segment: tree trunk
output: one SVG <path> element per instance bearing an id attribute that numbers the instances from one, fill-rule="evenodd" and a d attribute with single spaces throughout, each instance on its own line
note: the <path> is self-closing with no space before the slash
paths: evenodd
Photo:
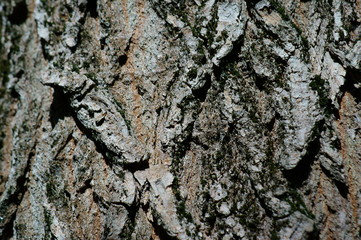
<path id="1" fill-rule="evenodd" d="M 239 239 L 360 239 L 361 216 L 361 0 L 261 0 L 179 0 L 1 0 L 0 5 L 0 194 L 0 239 Z"/>

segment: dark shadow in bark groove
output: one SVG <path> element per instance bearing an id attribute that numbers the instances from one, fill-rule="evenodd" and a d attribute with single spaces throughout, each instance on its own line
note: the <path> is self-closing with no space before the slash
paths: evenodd
<path id="1" fill-rule="evenodd" d="M 320 240 L 320 229 L 316 226 L 314 224 L 314 230 L 308 234 L 307 238 L 305 239 L 308 240 Z"/>
<path id="2" fill-rule="evenodd" d="M 47 49 L 46 50 L 46 45 L 47 43 L 45 39 L 41 38 L 40 40 L 42 52 L 44 59 L 48 60 L 49 61 L 50 61 L 54 58 L 51 56 L 50 55 Z"/>
<path id="3" fill-rule="evenodd" d="M 81 31 L 82 28 L 80 28 L 77 35 L 76 40 L 77 38 L 76 45 L 72 47 L 69 47 L 69 50 L 70 48 L 72 54 L 74 54 L 79 46 L 80 46 L 82 40 Z M 82 18 L 84 19 L 80 19 L 84 21 L 85 18 Z"/>
<path id="4" fill-rule="evenodd" d="M 79 192 L 81 194 L 86 193 L 84 192 L 88 189 L 91 189 L 92 187 L 90 183 L 91 183 L 92 179 L 88 179 L 83 183 L 85 184 L 76 191 Z"/>
<path id="5" fill-rule="evenodd" d="M 96 151 L 100 153 L 108 166 L 112 169 L 113 169 L 113 165 L 114 163 L 112 159 L 116 156 L 115 155 L 114 153 L 108 151 L 106 147 L 98 141 L 97 142 L 94 138 L 94 133 L 93 135 L 92 130 L 90 130 L 83 126 L 81 122 L 77 119 L 76 114 L 72 108 L 72 116 L 77 126 L 82 133 L 86 135 L 85 136 L 93 142 L 96 148 Z"/>
<path id="6" fill-rule="evenodd" d="M 261 91 L 265 91 L 269 90 L 267 88 L 267 86 L 268 88 L 267 83 L 271 81 L 265 77 L 257 75 L 256 73 L 255 75 L 255 84 L 257 88 Z"/>
<path id="7" fill-rule="evenodd" d="M 25 22 L 28 16 L 29 11 L 25 0 L 19 2 L 14 8 L 12 13 L 8 16 L 8 20 L 13 24 L 19 25 Z"/>
<path id="8" fill-rule="evenodd" d="M 341 98 L 339 98 L 339 104 L 343 96 L 346 92 L 349 92 L 354 98 L 357 103 L 360 103 L 361 101 L 361 88 L 356 88 L 355 85 L 356 84 L 361 82 L 361 71 L 357 69 L 351 68 L 347 68 L 346 72 L 345 81 L 344 85 L 341 86 L 340 90 L 343 94 Z"/>
<path id="9" fill-rule="evenodd" d="M 70 104 L 68 99 L 63 92 L 59 87 L 53 87 L 54 90 L 53 95 L 53 101 L 50 107 L 50 121 L 53 129 L 55 126 L 59 121 L 60 120 L 64 120 L 65 117 L 67 117 L 71 116 L 71 111 Z"/>
<path id="10" fill-rule="evenodd" d="M 98 17 L 97 4 L 97 0 L 88 0 L 87 2 L 86 9 L 87 9 L 89 13 L 92 18 L 96 18 Z"/>
<path id="11" fill-rule="evenodd" d="M 9 206 L 14 205 L 19 206 L 23 199 L 23 197 L 28 188 L 27 187 L 27 183 L 28 179 L 26 175 L 30 170 L 30 163 L 31 159 L 35 156 L 34 150 L 35 152 L 35 144 L 32 150 L 29 154 L 26 165 L 21 176 L 19 176 L 17 180 L 16 189 L 13 194 L 12 194 L 5 200 L 5 204 L 3 204 L 0 208 L 1 215 L 5 215 L 4 212 L 3 206 Z M 12 239 L 13 235 L 14 222 L 16 218 L 17 209 L 11 214 L 11 218 L 4 226 L 0 238 L 5 240 Z M 7 209 L 5 209 L 6 213 Z"/>
<path id="12" fill-rule="evenodd" d="M 311 172 L 313 163 L 316 159 L 316 157 L 320 150 L 320 141 L 321 133 L 324 127 L 325 120 L 321 120 L 315 124 L 313 131 L 312 137 L 315 138 L 308 145 L 306 154 L 302 158 L 294 169 L 288 170 L 283 171 L 284 176 L 289 182 L 291 187 L 298 188 L 302 186 L 305 180 L 307 180 Z"/>
<path id="13" fill-rule="evenodd" d="M 193 89 L 192 92 L 195 97 L 201 102 L 204 102 L 206 98 L 207 94 L 208 91 L 211 86 L 211 77 L 208 73 L 205 77 L 205 84 L 201 87 L 197 89 Z"/>
<path id="14" fill-rule="evenodd" d="M 149 164 L 148 161 L 144 161 L 140 162 L 137 162 L 125 164 L 123 165 L 124 169 L 125 169 L 133 173 L 140 170 L 144 170 L 149 168 Z"/>
<path id="15" fill-rule="evenodd" d="M 90 17 L 94 18 L 98 18 L 97 0 L 87 0 L 86 2 L 82 2 L 79 7 L 80 11 L 85 13 L 86 16 L 89 12 Z M 85 19 L 82 19 L 82 24 L 84 23 Z"/>
<path id="16" fill-rule="evenodd" d="M 124 55 L 119 56 L 118 61 L 120 66 L 122 66 L 126 64 L 128 58 L 127 55 L 123 54 Z"/>
<path id="17" fill-rule="evenodd" d="M 11 97 L 15 99 L 20 99 L 20 95 L 18 91 L 13 87 L 12 86 L 10 93 Z"/>
<path id="18" fill-rule="evenodd" d="M 137 205 L 135 200 L 134 203 L 131 205 L 130 206 L 123 203 L 119 203 L 118 205 L 124 206 L 128 213 L 128 219 L 125 224 L 120 235 L 120 239 L 129 239 L 129 238 L 132 234 L 136 225 L 136 215 L 140 207 L 138 204 Z"/>
<path id="19" fill-rule="evenodd" d="M 265 212 L 266 216 L 270 217 L 268 218 L 272 218 L 274 217 L 272 212 L 266 204 L 265 201 L 266 200 L 262 197 L 260 195 L 256 189 L 254 185 L 253 181 L 250 181 L 252 188 L 253 191 L 256 197 L 257 198 L 260 205 Z M 249 175 L 249 179 L 253 179 L 250 177 Z"/>
<path id="20" fill-rule="evenodd" d="M 159 224 L 155 221 L 153 222 L 152 223 L 152 224 L 154 231 L 159 238 L 161 240 L 177 240 L 178 238 L 170 236 L 164 228 Z M 155 219 L 156 221 L 156 218 Z"/>
<path id="21" fill-rule="evenodd" d="M 349 193 L 349 189 L 347 185 L 346 184 L 335 179 L 334 178 L 329 171 L 322 166 L 321 167 L 322 170 L 328 178 L 332 180 L 339 192 L 341 196 L 345 199 L 347 199 L 348 193 Z"/>
<path id="22" fill-rule="evenodd" d="M 99 41 L 100 41 L 101 50 L 105 50 L 104 49 L 106 45 L 106 37 L 102 37 L 102 39 L 101 37 Z"/>
<path id="23" fill-rule="evenodd" d="M 234 68 L 236 67 L 231 65 L 234 65 L 239 59 L 239 53 L 241 48 L 244 44 L 244 37 L 243 35 L 239 37 L 239 39 L 234 42 L 232 50 L 224 57 L 220 60 L 219 66 L 213 65 L 213 72 L 216 79 L 219 83 L 220 87 L 220 91 L 223 91 L 224 89 L 226 78 L 225 80 L 221 79 L 223 78 L 223 73 L 229 71 L 233 72 L 237 72 L 239 74 L 237 69 Z"/>
<path id="24" fill-rule="evenodd" d="M 269 132 L 273 132 L 271 131 L 275 128 L 276 120 L 280 119 L 280 114 L 277 112 L 275 112 L 275 116 L 267 123 L 266 122 L 266 127 Z"/>
<path id="25" fill-rule="evenodd" d="M 5 240 L 9 240 L 12 239 L 13 235 L 14 235 L 13 231 L 15 218 L 16 218 L 16 213 L 14 213 L 11 218 L 11 219 L 4 227 L 3 233 L 1 237 L 1 239 Z"/>
<path id="26" fill-rule="evenodd" d="M 102 154 L 103 158 L 108 166 L 109 166 L 112 170 L 115 164 L 123 169 L 126 169 L 132 172 L 149 168 L 149 164 L 147 160 L 143 159 L 139 162 L 126 164 L 117 162 L 116 163 L 114 159 L 115 159 L 122 156 L 119 156 L 115 153 L 109 150 L 101 141 L 97 141 L 95 135 L 95 134 L 91 129 L 87 129 L 78 119 L 75 111 L 71 108 L 70 103 L 69 101 L 68 101 L 63 102 L 65 108 L 69 110 L 69 116 L 72 116 L 77 126 L 81 132 L 85 134 L 87 138 L 91 140 L 94 144 L 96 148 L 96 151 Z M 63 93 L 62 93 L 64 98 L 64 99 L 68 99 L 71 97 L 67 95 Z M 60 88 L 59 90 L 62 92 Z"/>
<path id="27" fill-rule="evenodd" d="M 66 116 L 72 117 L 78 128 L 85 136 L 93 142 L 96 148 L 96 151 L 100 153 L 103 157 L 107 165 L 111 168 L 113 167 L 113 162 L 112 160 L 115 156 L 115 154 L 107 150 L 106 146 L 102 144 L 94 139 L 94 133 L 90 130 L 83 126 L 81 122 L 77 118 L 76 112 L 74 110 L 70 105 L 70 100 L 71 96 L 69 94 L 65 94 L 61 87 L 51 85 L 54 89 L 54 99 L 50 111 L 50 120 L 53 128 L 57 122 L 62 119 Z M 80 97 L 78 98 L 85 97 L 86 93 Z"/>
<path id="28" fill-rule="evenodd" d="M 107 209 L 109 208 L 109 204 L 100 196 L 95 192 L 93 190 L 92 195 L 93 201 L 98 205 L 100 209 Z"/>

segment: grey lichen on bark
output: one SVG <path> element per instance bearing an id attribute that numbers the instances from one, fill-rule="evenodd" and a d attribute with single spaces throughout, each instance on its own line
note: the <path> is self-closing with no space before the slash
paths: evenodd
<path id="1" fill-rule="evenodd" d="M 186 0 L 182 1 L 142 0 L 121 1 L 109 0 L 10 0 L 0 2 L 0 239 L 299 239 L 359 239 L 361 212 L 361 130 L 360 84 L 361 72 L 361 1 L 271 0 Z"/>

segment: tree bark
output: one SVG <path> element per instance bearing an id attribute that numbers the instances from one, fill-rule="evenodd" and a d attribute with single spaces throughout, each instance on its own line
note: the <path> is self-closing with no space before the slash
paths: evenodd
<path id="1" fill-rule="evenodd" d="M 297 239 L 359 239 L 361 235 L 361 88 L 361 1 L 321 0 L 264 0 L 260 1 L 242 0 L 128 0 L 7 0 L 0 3 L 0 239 Z"/>

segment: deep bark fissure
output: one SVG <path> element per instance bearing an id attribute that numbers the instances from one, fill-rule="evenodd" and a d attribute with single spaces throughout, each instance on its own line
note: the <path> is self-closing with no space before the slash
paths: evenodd
<path id="1" fill-rule="evenodd" d="M 161 240 L 176 240 L 179 238 L 174 237 L 169 235 L 168 233 L 161 224 L 158 223 L 156 219 L 155 221 L 151 222 L 152 226 L 154 230 L 154 231 L 159 238 Z"/>
<path id="2" fill-rule="evenodd" d="M 17 181 L 16 189 L 13 194 L 11 194 L 5 202 L 2 202 L 1 207 L 1 212 L 4 212 L 2 208 L 6 206 L 6 205 L 11 206 L 10 211 L 15 207 L 10 205 L 20 205 L 27 190 L 28 190 L 27 186 L 28 178 L 26 175 L 29 173 L 31 166 L 31 160 L 35 155 L 35 149 L 36 145 L 35 143 L 31 151 L 28 156 L 27 162 L 22 174 L 17 178 L 16 183 Z M 3 228 L 1 230 L 0 236 L 4 238 L 5 239 L 11 239 L 13 236 L 13 229 L 15 220 L 16 218 L 17 210 L 16 208 L 12 214 L 11 212 L 11 216 L 10 219 L 2 219 L 2 221 L 7 221 Z M 7 209 L 4 211 L 8 211 Z M 0 224 L 3 225 L 3 223 Z"/>
<path id="3" fill-rule="evenodd" d="M 99 17 L 98 16 L 97 5 L 97 0 L 88 0 L 86 6 L 87 11 L 90 13 L 90 17 L 95 18 Z"/>
<path id="4" fill-rule="evenodd" d="M 53 128 L 55 127 L 55 126 L 59 121 L 60 120 L 64 120 L 65 117 L 70 117 L 71 115 L 71 109 L 68 97 L 66 96 L 60 88 L 55 86 L 54 88 L 53 86 L 54 91 L 53 96 L 53 101 L 50 107 L 50 121 Z"/>
<path id="5" fill-rule="evenodd" d="M 331 174 L 328 170 L 321 165 L 321 168 L 322 170 L 328 178 L 332 180 L 338 190 L 338 191 L 340 194 L 344 199 L 348 199 L 349 189 L 349 188 L 346 183 L 339 181 L 333 176 Z"/>
<path id="6" fill-rule="evenodd" d="M 8 20 L 13 24 L 19 25 L 23 23 L 27 20 L 29 12 L 28 9 L 28 7 L 25 0 L 22 0 L 17 3 L 13 9 L 12 13 L 8 16 Z"/>
<path id="7" fill-rule="evenodd" d="M 361 101 L 361 89 L 360 87 L 356 87 L 355 84 L 359 84 L 361 82 L 360 78 L 361 74 L 361 71 L 353 68 L 347 68 L 346 71 L 345 81 L 344 83 L 340 88 L 342 95 L 338 100 L 340 105 L 342 99 L 346 92 L 350 93 L 354 98 L 357 103 L 360 103 Z"/>
<path id="8" fill-rule="evenodd" d="M 325 120 L 320 121 L 315 123 L 314 129 L 312 134 L 314 139 L 308 144 L 306 153 L 299 162 L 296 167 L 290 170 L 284 170 L 283 173 L 285 177 L 289 182 L 291 186 L 297 188 L 301 187 L 308 178 L 311 172 L 313 164 L 314 164 L 320 151 L 320 142 L 321 134 L 324 128 Z"/>

